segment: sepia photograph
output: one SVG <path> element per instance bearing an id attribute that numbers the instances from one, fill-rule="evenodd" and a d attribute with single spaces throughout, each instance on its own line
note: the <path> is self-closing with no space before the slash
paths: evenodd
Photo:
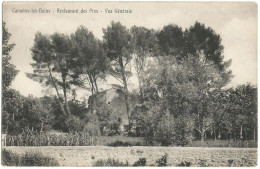
<path id="1" fill-rule="evenodd" d="M 1 167 L 14 166 L 89 167 L 258 167 L 258 115 L 257 111 L 258 37 L 258 4 L 254 2 L 127 2 L 120 1 L 106 2 L 38 2 L 34 1 L 22 2 L 2 2 L 2 18 L 1 135 Z"/>

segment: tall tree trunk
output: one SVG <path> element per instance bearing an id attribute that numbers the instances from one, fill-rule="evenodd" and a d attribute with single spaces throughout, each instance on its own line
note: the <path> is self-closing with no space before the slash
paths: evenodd
<path id="1" fill-rule="evenodd" d="M 243 128 L 241 124 L 240 131 L 240 139 L 243 139 Z"/>
<path id="2" fill-rule="evenodd" d="M 121 73 L 124 86 L 124 93 L 126 104 L 126 108 L 128 119 L 129 127 L 131 126 L 130 117 L 130 111 L 129 96 L 128 87 L 126 77 L 125 70 L 122 58 L 120 55 L 119 60 L 119 64 L 121 68 Z"/>
<path id="3" fill-rule="evenodd" d="M 63 115 L 67 115 L 66 111 L 65 110 L 62 100 L 60 97 L 60 95 L 57 87 L 53 79 L 52 73 L 50 69 L 50 67 L 48 64 L 49 75 L 51 79 L 51 80 L 56 92 L 60 106 L 63 113 Z"/>
<path id="4" fill-rule="evenodd" d="M 200 135 L 200 139 L 201 145 L 205 145 L 204 144 L 205 135 L 204 126 L 201 127 Z"/>
<path id="5" fill-rule="evenodd" d="M 94 83 L 96 91 L 96 93 L 99 93 L 97 82 L 97 79 L 96 78 L 92 78 L 94 79 Z"/>
<path id="6" fill-rule="evenodd" d="M 216 130 L 214 128 L 214 139 L 217 140 L 216 134 Z"/>
<path id="7" fill-rule="evenodd" d="M 254 134 L 253 132 L 254 135 L 253 137 L 255 142 L 256 138 L 256 130 L 254 125 Z"/>
<path id="8" fill-rule="evenodd" d="M 41 133 L 43 130 L 43 121 L 41 121 Z"/>
<path id="9" fill-rule="evenodd" d="M 62 78 L 63 82 L 63 87 L 64 99 L 67 111 L 68 114 L 71 115 L 71 113 L 68 103 L 67 99 L 66 86 L 66 78 L 64 77 Z"/>
<path id="10" fill-rule="evenodd" d="M 92 78 L 91 74 L 88 74 L 89 79 L 91 84 L 91 90 L 92 95 L 93 97 L 94 93 L 96 93 L 93 79 Z"/>
<path id="11" fill-rule="evenodd" d="M 140 74 L 138 74 L 139 90 L 140 92 L 140 100 L 142 104 L 144 100 L 143 88 L 142 84 L 142 80 Z"/>
<path id="12" fill-rule="evenodd" d="M 219 129 L 218 138 L 220 141 L 221 137 L 221 130 Z"/>
<path id="13" fill-rule="evenodd" d="M 204 145 L 204 141 L 205 137 L 204 139 L 205 133 L 204 123 L 204 119 L 202 116 L 202 121 L 201 125 L 202 123 L 201 128 L 201 132 L 200 130 L 201 134 L 200 132 L 201 136 L 201 145 Z"/>

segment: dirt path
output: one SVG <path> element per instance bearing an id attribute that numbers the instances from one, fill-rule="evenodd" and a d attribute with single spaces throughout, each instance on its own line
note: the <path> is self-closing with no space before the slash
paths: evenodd
<path id="1" fill-rule="evenodd" d="M 23 154 L 27 152 L 39 152 L 57 159 L 61 166 L 92 166 L 95 161 L 99 159 L 105 159 L 112 158 L 117 159 L 125 163 L 127 161 L 131 165 L 135 162 L 141 157 L 145 157 L 147 161 L 147 165 L 155 165 L 156 160 L 160 159 L 166 152 L 168 155 L 168 165 L 172 166 L 176 166 L 182 162 L 186 161 L 191 162 L 191 166 L 199 166 L 203 165 L 210 166 L 224 166 L 222 167 L 229 166 L 228 160 L 233 160 L 231 166 L 256 166 L 257 162 L 257 148 L 211 148 L 189 147 L 122 147 L 110 147 L 102 146 L 82 147 L 78 146 L 74 147 L 55 147 L 49 146 L 51 147 L 4 147 L 7 149 L 19 154 Z"/>

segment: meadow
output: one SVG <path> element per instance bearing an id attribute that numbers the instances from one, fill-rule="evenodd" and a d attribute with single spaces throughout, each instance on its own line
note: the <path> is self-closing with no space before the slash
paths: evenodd
<path id="1" fill-rule="evenodd" d="M 146 166 L 157 166 L 157 161 L 163 157 L 163 156 L 167 155 L 167 159 L 166 166 L 186 166 L 188 163 L 188 166 L 207 167 L 205 166 L 218 167 L 226 167 L 231 166 L 238 167 L 242 167 L 257 166 L 257 148 L 212 148 L 190 147 L 152 147 L 144 146 L 122 147 L 94 146 L 51 146 L 29 147 L 8 146 L 4 148 L 13 152 L 19 155 L 23 155 L 26 153 L 40 153 L 44 155 L 48 156 L 58 161 L 60 166 L 93 166 L 97 165 L 97 162 L 104 161 L 111 159 L 116 160 L 122 164 L 127 164 L 127 166 L 131 166 L 139 160 L 145 158 L 146 162 Z"/>

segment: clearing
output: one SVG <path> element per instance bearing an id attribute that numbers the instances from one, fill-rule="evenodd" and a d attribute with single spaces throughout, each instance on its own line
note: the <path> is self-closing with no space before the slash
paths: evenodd
<path id="1" fill-rule="evenodd" d="M 29 147 L 19 147 L 11 146 L 9 147 L 2 147 L 4 148 L 18 154 L 23 154 L 27 152 L 40 152 L 46 155 L 50 156 L 54 158 L 58 161 L 61 166 L 92 166 L 94 162 L 100 159 L 105 159 L 112 158 L 116 159 L 125 163 L 127 161 L 131 165 L 135 162 L 140 158 L 145 157 L 147 161 L 146 165 L 155 165 L 157 160 L 161 158 L 166 152 L 168 155 L 167 164 L 170 166 L 176 166 L 182 162 L 186 161 L 191 163 L 191 166 L 216 166 L 220 167 L 233 166 L 257 166 L 257 148 L 213 148 L 191 147 L 146 147 L 142 146 L 126 147 L 118 147 L 96 146 L 63 146 Z"/>

